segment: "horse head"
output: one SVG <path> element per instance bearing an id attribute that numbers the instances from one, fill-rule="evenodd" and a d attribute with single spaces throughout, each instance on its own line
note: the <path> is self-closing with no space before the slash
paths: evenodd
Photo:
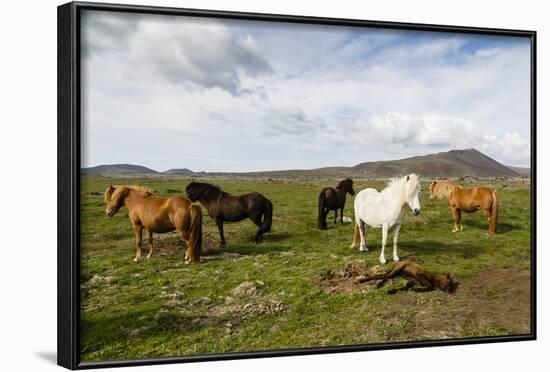
<path id="1" fill-rule="evenodd" d="M 130 189 L 126 187 L 114 187 L 111 185 L 106 190 L 104 194 L 104 200 L 106 204 L 106 208 L 105 212 L 107 216 L 112 217 L 124 204 L 124 200 L 127 195 Z"/>
<path id="2" fill-rule="evenodd" d="M 201 196 L 204 188 L 203 189 L 203 184 L 193 181 L 186 186 L 185 190 L 188 198 L 193 202 L 197 201 Z"/>
<path id="3" fill-rule="evenodd" d="M 421 210 L 419 199 L 420 189 L 421 191 L 420 177 L 413 173 L 405 176 L 405 199 L 407 203 L 413 212 L 415 216 L 419 214 Z"/>
<path id="4" fill-rule="evenodd" d="M 353 188 L 353 180 L 349 178 L 346 179 L 340 182 L 337 188 L 339 188 L 343 190 L 353 196 L 354 194 L 355 196 L 355 192 Z"/>
<path id="5" fill-rule="evenodd" d="M 437 279 L 439 280 L 440 288 L 443 291 L 451 294 L 455 292 L 459 286 L 459 282 L 455 281 L 451 278 L 450 273 L 449 273 L 440 276 L 439 275 Z"/>

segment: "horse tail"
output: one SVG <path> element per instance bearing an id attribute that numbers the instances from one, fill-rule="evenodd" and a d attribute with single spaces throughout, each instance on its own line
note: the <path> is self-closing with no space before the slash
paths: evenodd
<path id="1" fill-rule="evenodd" d="M 272 202 L 268 199 L 266 199 L 267 205 L 266 204 L 266 209 L 264 213 L 262 225 L 260 227 L 259 232 L 261 233 L 265 233 L 270 231 L 271 230 L 272 222 L 272 215 L 273 207 Z"/>
<path id="2" fill-rule="evenodd" d="M 192 204 L 189 209 L 190 217 L 191 219 L 189 228 L 190 232 L 190 237 L 188 243 L 188 257 L 190 262 L 194 263 L 198 263 L 200 259 L 201 250 L 202 246 L 202 210 L 198 205 Z"/>
<path id="3" fill-rule="evenodd" d="M 326 230 L 327 229 L 325 212 L 326 200 L 325 192 L 321 191 L 319 195 L 318 206 L 318 228 L 322 230 Z"/>
<path id="4" fill-rule="evenodd" d="M 490 234 L 494 234 L 496 233 L 496 229 L 498 217 L 498 197 L 495 189 L 492 193 L 492 198 L 491 217 L 490 230 Z"/>

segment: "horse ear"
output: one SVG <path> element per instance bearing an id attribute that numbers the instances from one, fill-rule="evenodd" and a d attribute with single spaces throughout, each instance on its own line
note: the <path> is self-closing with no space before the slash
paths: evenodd
<path id="1" fill-rule="evenodd" d="M 406 180 L 407 181 L 409 181 L 410 177 L 410 175 L 407 175 Z"/>

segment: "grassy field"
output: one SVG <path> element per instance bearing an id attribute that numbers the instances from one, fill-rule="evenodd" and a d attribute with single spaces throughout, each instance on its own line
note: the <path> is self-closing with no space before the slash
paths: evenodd
<path id="1" fill-rule="evenodd" d="M 499 233 L 493 237 L 486 237 L 486 222 L 481 213 L 463 215 L 464 232 L 452 233 L 452 216 L 444 200 L 428 200 L 428 184 L 423 184 L 421 200 L 422 213 L 415 218 L 408 210 L 400 235 L 399 252 L 401 258 L 412 254 L 429 270 L 436 273 L 449 272 L 461 282 L 457 294 L 449 295 L 442 292 L 387 294 L 387 288 L 402 284 L 396 280 L 385 288 L 345 293 L 325 293 L 314 282 L 329 269 L 340 268 L 352 261 L 363 260 L 369 266 L 378 265 L 381 231 L 370 229 L 367 244 L 369 252 L 363 253 L 349 247 L 353 234 L 353 224 L 329 225 L 329 231 L 319 231 L 316 227 L 317 196 L 322 186 L 335 186 L 335 181 L 309 181 L 215 180 L 225 191 L 236 194 L 252 191 L 259 191 L 273 201 L 274 209 L 272 231 L 259 246 L 253 242 L 256 226 L 249 220 L 225 225 L 226 247 L 222 250 L 217 249 L 218 235 L 213 221 L 203 209 L 204 255 L 200 265 L 185 265 L 183 245 L 175 233 L 155 236 L 156 251 L 152 258 L 134 264 L 134 238 L 132 226 L 124 209 L 110 219 L 104 215 L 103 192 L 109 184 L 137 184 L 151 187 L 160 195 L 181 195 L 189 179 L 110 179 L 98 177 L 83 177 L 81 191 L 81 355 L 83 361 L 130 359 L 259 350 L 517 334 L 530 333 L 530 198 L 528 185 L 504 183 L 496 184 L 500 198 Z M 370 187 L 383 188 L 384 181 L 355 181 L 355 191 Z M 353 198 L 348 197 L 344 215 L 353 217 Z M 391 262 L 391 243 L 385 257 Z"/>

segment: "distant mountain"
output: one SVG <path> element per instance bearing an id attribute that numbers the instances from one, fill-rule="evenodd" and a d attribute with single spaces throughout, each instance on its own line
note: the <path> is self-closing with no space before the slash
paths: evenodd
<path id="1" fill-rule="evenodd" d="M 88 175 L 126 175 L 149 174 L 158 174 L 159 172 L 143 166 L 138 165 L 126 164 L 114 164 L 110 165 L 103 165 L 81 169 L 81 174 Z"/>
<path id="2" fill-rule="evenodd" d="M 191 170 L 186 168 L 182 168 L 180 169 L 170 169 L 166 171 L 162 172 L 163 174 L 174 175 L 191 175 L 195 173 Z"/>
<path id="3" fill-rule="evenodd" d="M 524 177 L 530 177 L 531 175 L 531 169 L 526 167 L 521 167 L 509 166 L 507 167 L 513 170 L 519 174 Z"/>
<path id="4" fill-rule="evenodd" d="M 350 168 L 351 170 L 364 176 L 376 178 L 380 177 L 384 178 L 411 173 L 416 173 L 426 177 L 454 177 L 467 176 L 484 177 L 507 176 L 515 177 L 520 176 L 518 172 L 500 163 L 475 149 L 467 149 L 465 150 L 455 150 L 391 161 L 382 161 L 362 163 Z"/>
<path id="5" fill-rule="evenodd" d="M 88 175 L 174 175 L 209 177 L 295 177 L 352 177 L 375 178 L 388 178 L 413 173 L 426 177 L 459 177 L 463 176 L 482 177 L 519 177 L 530 174 L 530 170 L 526 168 L 509 167 L 500 163 L 475 149 L 468 149 L 464 150 L 453 150 L 438 153 L 395 160 L 367 162 L 350 167 L 329 167 L 305 170 L 297 169 L 293 170 L 250 172 L 194 172 L 188 168 L 171 169 L 164 172 L 159 172 L 142 166 L 126 164 L 106 165 L 82 169 L 80 173 Z"/>

